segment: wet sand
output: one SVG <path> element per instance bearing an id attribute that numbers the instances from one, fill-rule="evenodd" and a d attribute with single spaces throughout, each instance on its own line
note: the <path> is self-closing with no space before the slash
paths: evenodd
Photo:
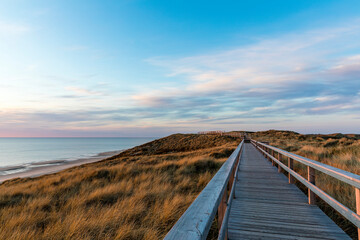
<path id="1" fill-rule="evenodd" d="M 73 167 L 102 160 L 120 153 L 121 151 L 113 151 L 109 152 L 105 152 L 89 158 L 80 159 L 71 161 L 63 160 L 59 160 L 39 162 L 34 163 L 15 166 L 0 167 L 0 172 L 4 175 L 0 175 L 0 183 L 15 178 L 20 178 L 35 177 L 48 174 L 54 173 Z M 9 171 L 14 173 L 5 174 Z"/>

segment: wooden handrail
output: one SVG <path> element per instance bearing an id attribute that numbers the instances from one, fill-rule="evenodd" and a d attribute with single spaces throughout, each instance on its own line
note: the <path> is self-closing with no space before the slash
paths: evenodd
<path id="1" fill-rule="evenodd" d="M 240 160 L 242 149 L 240 149 L 239 158 L 238 156 L 238 161 L 235 171 L 234 178 L 234 182 L 232 185 L 229 197 L 225 214 L 222 221 L 221 226 L 219 233 L 218 240 L 226 240 L 228 236 L 227 235 L 229 217 L 232 204 L 232 200 L 236 197 L 235 190 L 235 183 L 237 179 L 239 166 L 240 166 Z"/>
<path id="2" fill-rule="evenodd" d="M 292 183 L 291 177 L 295 178 L 308 188 L 309 204 L 315 204 L 315 194 L 327 203 L 357 227 L 358 227 L 358 234 L 360 239 L 360 193 L 359 189 L 360 183 L 360 176 L 334 167 L 300 156 L 266 144 L 253 140 L 250 141 L 267 157 L 273 162 L 277 163 L 279 168 L 280 167 L 289 173 L 289 182 Z M 323 191 L 315 185 L 315 174 L 314 169 L 347 183 L 355 187 L 356 205 L 356 213 L 339 202 Z M 291 160 L 294 160 L 307 166 L 308 170 L 308 179 L 306 179 L 292 169 L 293 168 Z M 280 161 L 280 154 L 288 157 L 288 167 Z M 275 151 L 279 154 L 278 159 L 273 156 L 274 155 L 267 152 L 271 150 Z"/>
<path id="3" fill-rule="evenodd" d="M 206 239 L 215 216 L 223 198 L 227 195 L 229 180 L 234 177 L 239 161 L 240 153 L 244 142 L 243 140 L 207 185 L 190 206 L 171 229 L 164 238 L 165 240 L 180 239 Z M 235 179 L 232 180 L 232 186 L 235 182 Z M 222 219 L 226 216 L 224 211 Z M 226 197 L 225 204 L 228 201 Z"/>
<path id="4" fill-rule="evenodd" d="M 296 161 L 305 165 L 313 168 L 317 170 L 333 177 L 339 180 L 349 184 L 355 187 L 356 188 L 360 188 L 360 176 L 340 169 L 321 163 L 317 161 L 306 158 L 286 151 L 254 140 L 250 140 L 254 143 L 275 151 Z"/>

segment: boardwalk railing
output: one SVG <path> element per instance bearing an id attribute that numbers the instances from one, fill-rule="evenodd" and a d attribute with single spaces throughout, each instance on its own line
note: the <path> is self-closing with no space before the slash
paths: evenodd
<path id="1" fill-rule="evenodd" d="M 222 166 L 216 174 L 172 228 L 167 234 L 164 239 L 168 240 L 176 239 L 180 239 L 184 240 L 189 239 L 206 239 L 217 212 L 218 214 L 218 222 L 220 230 L 219 236 L 224 237 L 221 239 L 226 239 L 227 233 L 227 224 L 229 212 L 231 205 L 232 199 L 235 195 L 234 188 L 236 176 L 240 160 L 240 157 L 244 141 L 242 141 L 236 149 Z"/>
<path id="2" fill-rule="evenodd" d="M 308 188 L 308 194 L 309 204 L 315 204 L 315 194 L 355 225 L 358 229 L 358 235 L 360 240 L 360 176 L 334 167 L 297 155 L 255 140 L 250 140 L 264 155 L 267 158 L 271 161 L 273 165 L 277 164 L 279 172 L 283 169 L 288 173 L 289 183 L 294 183 L 294 178 L 296 179 Z M 354 187 L 355 189 L 356 213 L 333 198 L 316 186 L 315 179 L 315 170 L 335 178 Z M 306 179 L 293 170 L 293 161 L 297 161 L 297 162 L 307 166 L 308 175 Z M 287 157 L 287 166 L 281 162 L 282 156 Z"/>

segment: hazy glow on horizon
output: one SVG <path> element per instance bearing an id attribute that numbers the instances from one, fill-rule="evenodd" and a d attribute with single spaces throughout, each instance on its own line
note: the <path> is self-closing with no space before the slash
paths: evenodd
<path id="1" fill-rule="evenodd" d="M 248 1 L 160 1 L 61 1 L 48 1 L 4 0 L 0 5 L 0 137 L 15 136 L 161 136 L 176 132 L 195 132 L 205 130 L 242 130 L 288 129 L 305 133 L 360 132 L 360 2 L 351 0 L 339 1 Z"/>

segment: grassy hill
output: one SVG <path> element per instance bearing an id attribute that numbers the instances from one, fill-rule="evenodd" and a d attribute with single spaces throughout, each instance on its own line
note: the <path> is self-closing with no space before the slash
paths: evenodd
<path id="1" fill-rule="evenodd" d="M 73 168 L 58 173 L 36 178 L 18 179 L 7 181 L 0 185 L 0 239 L 161 239 L 168 231 L 206 185 L 238 144 L 240 139 L 228 136 L 188 134 L 175 134 L 125 151 L 117 155 L 102 161 Z M 268 141 L 273 145 L 295 153 L 360 175 L 360 136 L 355 134 L 305 135 L 290 131 L 280 131 L 270 130 L 250 133 L 252 138 L 263 141 Z M 354 189 L 322 174 L 317 174 L 316 184 L 328 193 L 350 208 L 355 209 Z M 319 200 L 319 206 L 355 239 L 356 233 L 354 226 L 343 218 L 324 203 Z M 306 169 L 295 163 L 295 170 L 306 177 Z M 305 189 L 298 183 L 299 187 Z"/>
<path id="2" fill-rule="evenodd" d="M 200 135 L 194 134 L 175 134 L 128 150 L 118 155 L 102 161 L 73 168 L 57 173 L 36 178 L 18 179 L 7 181 L 0 185 L 0 239 L 146 239 L 161 239 L 168 231 L 200 192 L 239 143 L 239 139 L 227 136 Z"/>

